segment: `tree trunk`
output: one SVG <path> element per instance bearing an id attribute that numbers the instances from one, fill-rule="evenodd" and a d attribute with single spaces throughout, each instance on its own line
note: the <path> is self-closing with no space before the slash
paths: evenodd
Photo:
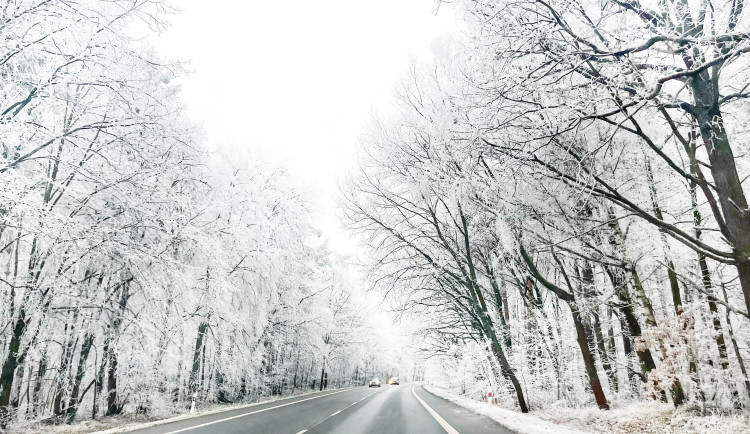
<path id="1" fill-rule="evenodd" d="M 633 267 L 631 273 L 636 294 L 645 313 L 646 320 L 645 322 L 648 327 L 656 327 L 656 321 L 653 309 L 650 300 L 647 296 L 644 288 L 637 272 Z M 684 404 L 685 400 L 685 395 L 681 383 L 675 376 L 670 387 L 670 393 L 673 399 L 674 406 L 678 406 Z M 659 344 L 663 356 L 666 356 L 666 349 L 662 341 L 660 339 Z M 655 386 L 658 383 L 654 382 Z"/>
<path id="2" fill-rule="evenodd" d="M 605 397 L 597 371 L 594 358 L 590 350 L 589 343 L 590 332 L 583 322 L 579 312 L 574 302 L 569 303 L 573 318 L 577 336 L 577 340 L 584 362 L 585 368 L 589 381 L 590 386 L 595 397 L 596 402 L 599 408 L 604 410 L 608 410 L 609 406 Z"/>
<path id="3" fill-rule="evenodd" d="M 615 289 L 615 293 L 620 303 L 620 311 L 623 317 L 625 328 L 630 339 L 634 339 L 641 336 L 641 328 L 633 308 L 633 304 L 627 290 L 627 286 L 621 271 L 617 270 L 611 270 L 608 273 Z M 637 349 L 636 353 L 641 363 L 642 377 L 642 381 L 646 382 L 646 375 L 655 368 L 655 364 L 649 348 L 642 349 L 644 350 Z M 632 342 L 628 342 L 628 346 L 632 349 Z"/>
<path id="4" fill-rule="evenodd" d="M 505 295 L 505 288 L 501 291 L 497 283 L 496 277 L 492 268 L 489 264 L 486 264 L 486 269 L 494 297 L 495 307 L 496 308 L 500 318 L 502 334 L 504 343 L 510 353 L 512 349 L 512 343 L 507 324 L 507 313 L 508 309 L 507 304 L 507 298 Z"/>
<path id="5" fill-rule="evenodd" d="M 46 351 L 44 351 L 41 356 L 39 362 L 36 375 L 35 380 L 32 398 L 32 402 L 30 410 L 33 416 L 40 416 L 41 412 L 40 409 L 42 396 L 41 395 L 43 379 L 46 374 L 47 367 L 46 358 Z"/>
<path id="6" fill-rule="evenodd" d="M 665 231 L 660 228 L 660 234 L 664 250 L 665 263 L 667 266 L 667 273 L 670 286 L 674 309 L 677 315 L 681 314 L 682 308 L 682 301 L 677 276 L 673 262 L 671 258 L 671 253 Z M 662 211 L 660 206 L 652 169 L 650 159 L 646 158 L 645 162 L 650 194 L 655 217 L 662 221 L 664 220 Z"/>
<path id="7" fill-rule="evenodd" d="M 617 374 L 613 368 L 609 352 L 606 347 L 603 333 L 601 327 L 601 321 L 598 312 L 594 312 L 593 317 L 593 324 L 592 324 L 597 347 L 602 363 L 602 365 L 607 376 L 613 391 L 618 392 L 618 383 Z"/>
<path id="8" fill-rule="evenodd" d="M 189 384 L 190 393 L 193 394 L 197 392 L 199 385 L 199 375 L 201 364 L 201 359 L 204 343 L 204 338 L 207 330 L 208 324 L 206 321 L 202 321 L 199 325 L 195 348 L 193 354 L 193 359 Z"/>
<path id="9" fill-rule="evenodd" d="M 57 375 L 57 382 L 55 389 L 53 408 L 53 413 L 58 416 L 63 415 L 63 397 L 69 377 L 69 372 L 73 359 L 73 354 L 79 338 L 73 336 L 77 319 L 77 312 L 75 312 L 71 322 L 65 325 L 64 332 L 66 339 L 66 344 L 60 359 L 60 364 Z"/>
<path id="10" fill-rule="evenodd" d="M 96 381 L 94 393 L 94 398 L 92 412 L 92 418 L 96 420 L 98 409 L 99 404 L 98 400 L 101 396 L 103 388 L 105 371 L 106 366 L 109 359 L 109 350 L 110 340 L 109 333 L 102 350 L 102 356 L 99 363 L 99 369 L 96 377 Z"/>
<path id="11" fill-rule="evenodd" d="M 324 380 L 325 370 L 325 356 L 324 356 L 321 370 L 320 389 L 318 390 L 322 391 L 324 387 L 323 380 Z"/>
<path id="12" fill-rule="evenodd" d="M 15 388 L 14 386 L 15 391 L 11 395 L 11 407 L 14 411 L 18 409 L 22 396 L 22 392 L 25 374 L 26 369 L 26 365 L 24 361 L 20 360 L 19 359 L 18 364 L 16 371 L 16 377 L 14 381 Z"/>
<path id="13" fill-rule="evenodd" d="M 571 292 L 568 292 L 546 279 L 540 272 L 522 245 L 521 245 L 520 252 L 532 275 L 546 288 L 556 296 L 567 303 L 571 311 L 577 335 L 577 340 L 583 359 L 590 386 L 594 395 L 596 402 L 600 409 L 609 410 L 609 406 L 603 391 L 597 372 L 594 358 L 591 352 L 590 343 L 591 338 L 589 330 L 584 324 L 577 306 L 572 284 L 563 266 L 563 264 L 552 251 L 553 257 L 560 267 L 560 271 L 563 275 L 568 288 Z"/>
<path id="14" fill-rule="evenodd" d="M 701 276 L 701 281 L 707 300 L 714 330 L 716 333 L 715 341 L 716 341 L 719 354 L 720 363 L 723 369 L 728 369 L 728 354 L 721 324 L 718 314 L 718 310 L 713 293 L 713 285 L 708 265 L 706 256 L 698 252 L 698 263 Z M 698 208 L 695 186 L 691 184 L 691 199 L 693 210 L 694 223 L 696 228 L 695 232 L 696 238 L 700 239 L 703 232 L 699 229 L 702 223 L 702 216 Z"/>
<path id="15" fill-rule="evenodd" d="M 725 309 L 726 315 L 725 317 L 727 325 L 727 330 L 734 349 L 735 355 L 738 361 L 739 367 L 744 379 L 744 384 L 748 395 L 750 398 L 750 380 L 744 364 L 744 361 L 742 357 L 737 343 L 733 333 L 730 316 L 730 311 L 727 309 Z M 726 290 L 723 282 L 721 286 L 722 288 L 723 296 L 726 303 L 728 303 L 728 298 Z"/>
<path id="16" fill-rule="evenodd" d="M 115 344 L 115 337 L 119 334 L 130 293 L 130 283 L 134 278 L 128 271 L 119 286 L 121 289 L 120 299 L 118 304 L 119 310 L 114 315 L 110 331 L 107 360 L 108 365 L 107 372 L 107 408 L 106 415 L 109 416 L 119 414 L 122 410 L 122 406 L 118 405 L 117 384 L 117 374 L 118 362 Z"/>
<path id="17" fill-rule="evenodd" d="M 75 418 L 80 400 L 79 394 L 82 381 L 86 371 L 86 362 L 94 341 L 94 335 L 91 333 L 87 333 L 82 344 L 77 368 L 70 399 L 68 406 L 65 411 L 65 415 L 67 423 L 72 423 Z"/>
<path id="18" fill-rule="evenodd" d="M 616 294 L 620 303 L 620 308 L 627 327 L 627 331 L 631 339 L 635 339 L 641 336 L 642 333 L 641 328 L 633 307 L 633 303 L 629 293 L 626 279 L 623 270 L 606 268 Z M 613 209 L 610 207 L 607 212 L 609 219 L 609 226 L 611 230 L 609 238 L 609 243 L 621 256 L 625 261 L 624 237 Z M 655 363 L 649 348 L 643 349 L 636 349 L 636 353 L 641 363 L 642 381 L 647 381 L 647 374 L 655 368 Z M 640 304 L 644 309 L 644 315 L 649 313 L 650 302 L 644 293 L 639 298 Z M 646 322 L 655 324 L 655 319 L 653 319 L 653 312 L 651 309 L 651 318 L 647 318 Z M 633 282 L 636 283 L 637 273 L 632 269 Z M 641 292 L 644 290 L 640 287 Z"/>
<path id="19" fill-rule="evenodd" d="M 112 348 L 110 348 L 108 367 L 107 372 L 107 408 L 106 415 L 109 416 L 120 414 L 121 409 L 117 404 L 117 371 L 118 363 L 117 356 Z"/>
<path id="20" fill-rule="evenodd" d="M 19 315 L 14 324 L 9 348 L 0 375 L 0 427 L 5 428 L 9 422 L 10 414 L 10 401 L 13 382 L 18 361 L 18 354 L 20 347 L 20 342 L 26 327 L 26 319 L 24 307 L 19 310 Z"/>
<path id="21" fill-rule="evenodd" d="M 528 413 L 529 410 L 526 403 L 520 383 L 514 373 L 496 337 L 490 341 L 491 343 L 492 351 L 500 366 L 501 372 L 506 379 L 510 381 L 516 393 L 517 400 L 522 413 Z"/>
<path id="22" fill-rule="evenodd" d="M 586 326 L 586 334 L 589 339 L 594 338 L 596 342 L 593 342 L 599 353 L 603 368 L 611 386 L 614 391 L 618 390 L 617 376 L 610 361 L 610 356 L 605 346 L 604 337 L 601 328 L 601 323 L 598 308 L 594 307 L 591 313 L 593 321 L 592 323 L 593 337 Z M 593 297 L 600 292 L 595 290 L 594 271 L 590 263 L 586 260 L 579 274 L 576 266 L 576 271 L 579 275 L 582 283 L 584 296 L 588 298 Z M 562 267 L 562 262 L 557 263 Z"/>
<path id="23" fill-rule="evenodd" d="M 694 102 L 694 116 L 698 123 L 701 137 L 709 159 L 711 172 L 728 233 L 726 237 L 733 247 L 736 261 L 736 267 L 748 312 L 750 312 L 750 214 L 747 201 L 737 169 L 729 138 L 723 122 L 723 115 L 719 106 L 718 65 L 710 70 L 705 70 L 698 74 L 691 76 L 687 83 L 692 91 Z"/>

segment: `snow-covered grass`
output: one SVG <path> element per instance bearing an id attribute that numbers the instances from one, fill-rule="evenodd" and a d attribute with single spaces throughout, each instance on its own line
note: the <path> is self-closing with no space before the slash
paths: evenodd
<path id="1" fill-rule="evenodd" d="M 730 415 L 718 414 L 703 415 L 688 409 L 675 409 L 672 405 L 655 402 L 633 403 L 615 407 L 609 411 L 602 411 L 595 407 L 579 408 L 556 408 L 552 410 L 539 410 L 524 414 L 514 410 L 505 409 L 496 405 L 478 401 L 438 386 L 424 386 L 427 390 L 434 394 L 480 414 L 491 418 L 504 426 L 521 434 L 565 434 L 593 432 L 619 434 L 644 433 L 674 433 L 729 434 L 750 433 L 750 413 Z"/>
<path id="2" fill-rule="evenodd" d="M 96 420 L 88 419 L 80 421 L 70 425 L 66 424 L 51 424 L 37 421 L 20 424 L 11 427 L 7 432 L 15 434 L 29 434 L 42 432 L 51 433 L 81 434 L 86 433 L 111 434 L 133 431 L 134 430 L 217 413 L 254 406 L 289 398 L 303 396 L 321 392 L 311 390 L 288 395 L 269 397 L 262 397 L 259 401 L 251 403 L 233 404 L 203 403 L 196 406 L 196 412 L 192 414 L 182 407 L 176 407 L 147 415 L 125 414 L 109 417 L 103 417 Z M 329 392 L 337 389 L 328 389 Z"/>

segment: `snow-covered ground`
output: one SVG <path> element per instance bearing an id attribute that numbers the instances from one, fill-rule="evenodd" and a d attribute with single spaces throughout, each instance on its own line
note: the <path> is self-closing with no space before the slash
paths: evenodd
<path id="1" fill-rule="evenodd" d="M 642 433 L 684 433 L 719 434 L 750 433 L 750 415 L 700 415 L 684 409 L 675 409 L 672 405 L 653 402 L 615 406 L 611 411 L 601 411 L 594 407 L 579 409 L 573 408 L 557 409 L 553 411 L 535 411 L 525 414 L 473 399 L 435 385 L 427 385 L 426 389 L 434 394 L 480 414 L 491 418 L 504 426 L 521 434 L 565 434 L 594 432 L 619 434 Z"/>

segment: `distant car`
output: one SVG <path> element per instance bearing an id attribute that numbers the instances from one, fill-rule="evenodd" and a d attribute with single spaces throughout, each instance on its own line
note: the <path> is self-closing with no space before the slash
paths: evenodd
<path id="1" fill-rule="evenodd" d="M 389 379 L 388 384 L 393 385 L 399 385 L 399 381 L 398 377 L 393 377 Z"/>
<path id="2" fill-rule="evenodd" d="M 381 387 L 381 382 L 379 378 L 375 377 L 370 380 L 368 388 L 369 387 Z"/>

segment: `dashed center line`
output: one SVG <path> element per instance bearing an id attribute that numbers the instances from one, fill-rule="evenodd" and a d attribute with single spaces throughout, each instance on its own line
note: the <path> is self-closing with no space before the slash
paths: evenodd
<path id="1" fill-rule="evenodd" d="M 379 392 L 380 391 L 377 391 L 370 394 L 340 410 L 332 414 L 323 420 L 313 425 L 307 429 L 301 431 L 296 434 L 300 434 L 306 432 L 327 421 L 332 417 L 333 417 L 357 404 L 362 401 Z"/>

